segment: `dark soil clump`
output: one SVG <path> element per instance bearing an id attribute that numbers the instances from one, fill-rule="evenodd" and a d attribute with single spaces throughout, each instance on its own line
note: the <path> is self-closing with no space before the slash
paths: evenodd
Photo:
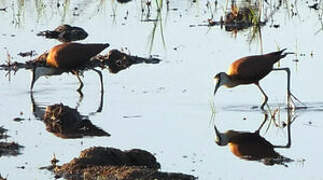
<path id="1" fill-rule="evenodd" d="M 10 156 L 15 156 L 20 154 L 20 150 L 23 146 L 20 145 L 14 142 L 0 142 L 0 157 L 3 156 L 7 156 L 12 155 Z"/>
<path id="2" fill-rule="evenodd" d="M 56 105 L 47 106 L 43 119 L 46 125 L 46 130 L 55 134 L 56 136 L 64 138 L 81 138 L 85 136 L 110 136 L 110 134 L 92 124 L 90 120 L 83 116 L 75 109 L 69 107 L 62 104 L 54 104 Z"/>
<path id="3" fill-rule="evenodd" d="M 125 180 L 138 179 L 164 179 L 185 180 L 196 179 L 192 176 L 179 173 L 169 173 L 159 172 L 160 165 L 152 154 L 146 151 L 138 149 L 134 149 L 127 151 L 122 151 L 118 149 L 112 148 L 97 147 L 93 147 L 82 151 L 79 158 L 75 158 L 71 161 L 61 166 L 55 166 L 54 173 L 59 177 L 64 176 L 65 178 L 72 179 L 87 179 L 92 180 L 100 178 L 101 179 Z"/>
<path id="4" fill-rule="evenodd" d="M 6 129 L 2 127 L 0 127 L 0 139 L 4 139 L 10 136 L 6 135 L 7 129 Z"/>

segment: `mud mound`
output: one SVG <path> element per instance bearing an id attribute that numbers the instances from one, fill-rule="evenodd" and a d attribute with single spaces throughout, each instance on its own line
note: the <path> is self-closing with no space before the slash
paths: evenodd
<path id="1" fill-rule="evenodd" d="M 192 176 L 178 173 L 169 173 L 159 172 L 160 165 L 152 154 L 146 151 L 138 149 L 134 149 L 127 151 L 122 151 L 118 149 L 112 148 L 97 147 L 93 147 L 82 151 L 79 158 L 74 158 L 72 161 L 61 166 L 57 166 L 54 170 L 55 174 L 60 177 L 62 176 L 69 179 L 90 179 L 90 180 L 99 178 L 108 179 L 126 180 L 135 179 L 172 179 L 183 180 L 196 179 Z"/>

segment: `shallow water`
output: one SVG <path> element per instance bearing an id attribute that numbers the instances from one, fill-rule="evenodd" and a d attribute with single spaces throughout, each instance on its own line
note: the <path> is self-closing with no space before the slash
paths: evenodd
<path id="1" fill-rule="evenodd" d="M 38 168 L 49 164 L 54 152 L 62 164 L 78 156 L 80 151 L 88 147 L 97 146 L 108 146 L 124 150 L 138 148 L 155 153 L 163 171 L 188 173 L 203 179 L 267 179 L 322 179 L 321 168 L 322 157 L 318 140 L 322 135 L 322 121 L 323 99 L 321 94 L 322 86 L 319 79 L 323 63 L 320 48 L 323 40 L 319 15 L 323 13 L 307 7 L 315 2 L 293 1 L 285 2 L 261 30 L 262 42 L 258 37 L 249 44 L 250 28 L 237 33 L 227 32 L 219 26 L 210 27 L 204 26 L 189 27 L 191 25 L 206 24 L 211 15 L 206 6 L 206 1 L 201 0 L 194 3 L 188 0 L 170 1 L 170 8 L 178 9 L 167 11 L 165 3 L 160 15 L 160 21 L 145 22 L 146 14 L 142 18 L 140 1 L 134 1 L 124 4 L 110 1 L 67 1 L 69 5 L 57 7 L 55 3 L 39 1 L 0 1 L 0 8 L 7 7 L 7 12 L 0 11 L 0 61 L 2 65 L 7 59 L 7 51 L 11 56 L 11 61 L 23 62 L 31 58 L 16 56 L 20 52 L 34 50 L 39 54 L 59 43 L 55 40 L 47 40 L 35 35 L 39 31 L 51 29 L 62 23 L 80 26 L 90 34 L 83 42 L 108 42 L 111 46 L 102 53 L 107 53 L 110 49 L 126 47 L 132 55 L 144 56 L 155 55 L 162 59 L 162 63 L 150 65 L 144 64 L 135 65 L 117 74 L 112 74 L 104 70 L 103 74 L 105 88 L 102 112 L 92 115 L 97 109 L 100 103 L 99 79 L 96 73 L 89 71 L 84 73 L 84 97 L 79 105 L 79 96 L 77 92 L 78 80 L 72 75 L 64 74 L 60 76 L 39 79 L 35 86 L 34 98 L 38 105 L 44 107 L 59 103 L 78 109 L 82 115 L 88 115 L 92 123 L 112 135 L 108 137 L 100 137 L 77 139 L 62 139 L 46 131 L 45 125 L 33 115 L 29 88 L 31 78 L 30 71 L 20 70 L 14 75 L 11 71 L 10 82 L 5 71 L 0 71 L 0 100 L 1 125 L 9 130 L 10 140 L 25 146 L 21 155 L 14 157 L 1 157 L 0 166 L 0 174 L 11 179 L 54 179 L 54 174 Z M 291 126 L 291 149 L 276 149 L 280 154 L 295 160 L 286 167 L 281 165 L 267 166 L 259 162 L 242 160 L 232 154 L 227 147 L 220 147 L 214 141 L 215 135 L 212 122 L 222 131 L 230 130 L 254 132 L 265 118 L 261 110 L 252 108 L 263 103 L 261 94 L 255 85 L 239 86 L 232 89 L 220 88 L 215 97 L 212 96 L 214 85 L 212 78 L 217 72 L 226 71 L 232 60 L 249 55 L 275 51 L 279 48 L 298 53 L 284 58 L 280 63 L 280 67 L 289 67 L 292 73 L 291 84 L 292 92 L 309 108 L 296 110 L 297 117 Z M 282 109 L 286 106 L 286 72 L 273 72 L 260 82 L 269 97 L 269 104 L 272 110 L 282 108 L 280 115 L 281 122 L 287 120 L 287 111 Z M 278 128 L 271 123 L 266 133 L 267 123 L 260 134 L 273 144 L 285 144 L 287 140 L 286 128 Z M 214 13 L 214 19 L 219 20 L 224 14 L 225 3 L 218 2 L 218 8 Z M 157 18 L 156 4 L 152 1 L 151 19 Z M 25 118 L 21 123 L 12 120 L 17 117 Z M 271 22 L 279 24 L 279 28 L 270 27 Z M 212 105 L 214 101 L 215 113 L 212 121 Z M 37 2 L 47 5 L 36 7 Z M 290 12 L 297 12 L 297 16 L 292 16 Z"/>

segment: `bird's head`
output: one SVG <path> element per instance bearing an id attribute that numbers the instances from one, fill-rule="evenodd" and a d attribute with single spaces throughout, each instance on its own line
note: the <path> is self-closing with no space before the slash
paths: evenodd
<path id="1" fill-rule="evenodd" d="M 229 139 L 227 135 L 224 133 L 220 133 L 214 124 L 215 135 L 216 134 L 215 142 L 220 146 L 224 146 L 228 144 L 229 143 Z"/>
<path id="2" fill-rule="evenodd" d="M 214 76 L 214 80 L 216 84 L 215 87 L 214 91 L 214 95 L 215 95 L 219 87 L 223 85 L 228 85 L 230 82 L 230 80 L 228 76 L 225 72 L 222 72 L 218 73 L 218 74 Z"/>

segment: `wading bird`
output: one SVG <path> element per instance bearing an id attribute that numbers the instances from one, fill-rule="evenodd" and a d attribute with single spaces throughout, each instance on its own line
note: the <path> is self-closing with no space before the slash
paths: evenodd
<path id="1" fill-rule="evenodd" d="M 297 101 L 297 99 L 290 91 L 290 72 L 289 68 L 273 68 L 273 65 L 288 54 L 294 54 L 289 52 L 282 54 L 287 49 L 283 49 L 283 50 L 262 55 L 258 55 L 243 57 L 235 61 L 231 64 L 227 73 L 223 72 L 218 73 L 214 78 L 217 82 L 215 87 L 214 94 L 215 95 L 219 87 L 223 85 L 229 88 L 244 84 L 254 84 L 258 87 L 265 98 L 263 103 L 260 108 L 263 109 L 268 100 L 268 97 L 259 84 L 259 81 L 267 75 L 272 71 L 277 71 L 282 70 L 287 72 L 287 92 L 288 106 L 292 95 Z"/>
<path id="2" fill-rule="evenodd" d="M 44 36 L 47 38 L 52 39 L 56 39 L 62 42 L 69 42 L 74 41 L 81 40 L 85 39 L 88 35 L 88 33 L 83 29 L 79 27 L 67 25 L 68 24 L 64 24 L 59 26 L 55 29 L 52 31 L 48 30 L 44 31 L 38 33 L 37 36 Z"/>
<path id="3" fill-rule="evenodd" d="M 35 83 L 38 78 L 42 76 L 59 75 L 65 72 L 70 72 L 76 76 L 80 83 L 78 90 L 80 93 L 83 86 L 83 83 L 78 74 L 83 70 L 88 70 L 87 64 L 91 61 L 91 58 L 95 56 L 109 46 L 109 43 L 101 44 L 91 44 L 69 43 L 65 43 L 53 47 L 46 56 L 45 58 L 40 58 L 32 63 L 38 64 L 36 63 L 45 63 L 47 67 L 41 67 L 35 66 L 32 70 L 32 78 L 31 85 L 30 89 L 32 90 Z M 100 78 L 101 88 L 101 92 L 103 92 L 103 86 L 102 73 L 98 70 L 93 68 L 89 68 L 99 74 Z"/>

